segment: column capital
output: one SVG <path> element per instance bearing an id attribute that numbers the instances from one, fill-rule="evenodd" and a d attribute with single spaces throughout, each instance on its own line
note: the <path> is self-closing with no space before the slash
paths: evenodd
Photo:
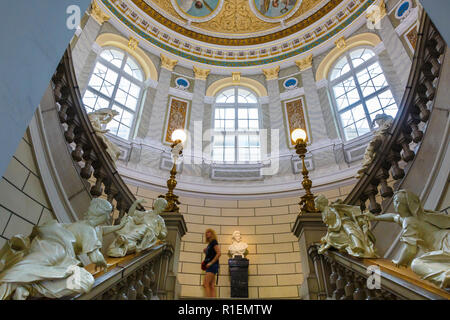
<path id="1" fill-rule="evenodd" d="M 278 79 L 279 72 L 280 70 L 280 66 L 278 66 L 273 68 L 267 69 L 262 69 L 263 72 L 266 78 L 266 80 L 273 80 Z"/>
<path id="2" fill-rule="evenodd" d="M 206 80 L 209 75 L 211 70 L 207 69 L 202 69 L 194 65 L 193 68 L 194 73 L 195 75 L 195 79 L 202 80 Z"/>
<path id="3" fill-rule="evenodd" d="M 304 58 L 305 59 L 298 60 L 295 62 L 298 67 L 300 71 L 304 71 L 310 68 L 312 68 L 313 55 L 311 53 L 310 55 Z"/>
<path id="4" fill-rule="evenodd" d="M 232 82 L 235 83 L 240 83 L 241 79 L 241 73 L 239 72 L 232 72 Z"/>
<path id="5" fill-rule="evenodd" d="M 161 65 L 163 69 L 164 68 L 170 71 L 173 71 L 174 67 L 177 65 L 178 61 L 179 60 L 172 59 L 168 57 L 163 54 L 160 54 L 161 61 Z"/>
<path id="6" fill-rule="evenodd" d="M 382 0 L 379 5 L 374 5 L 370 6 L 367 10 L 366 18 L 374 25 L 380 22 L 387 14 L 387 10 L 385 0 Z"/>
<path id="7" fill-rule="evenodd" d="M 101 25 L 106 22 L 110 19 L 109 15 L 106 14 L 100 7 L 97 3 L 96 1 L 93 1 L 90 8 L 90 12 L 89 12 L 92 18 Z"/>
<path id="8" fill-rule="evenodd" d="M 129 40 L 128 45 L 129 48 L 134 51 L 135 50 L 136 50 L 139 44 L 139 41 L 135 38 L 131 36 L 130 36 Z"/>

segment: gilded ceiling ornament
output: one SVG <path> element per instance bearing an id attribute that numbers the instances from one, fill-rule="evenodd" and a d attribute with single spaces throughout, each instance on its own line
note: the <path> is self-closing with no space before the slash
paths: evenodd
<path id="1" fill-rule="evenodd" d="M 310 55 L 303 59 L 299 60 L 295 62 L 298 67 L 300 71 L 303 71 L 308 69 L 312 67 L 313 56 L 311 53 Z"/>
<path id="2" fill-rule="evenodd" d="M 194 65 L 193 68 L 194 73 L 195 75 L 195 79 L 204 80 L 206 80 L 209 74 L 210 74 L 210 70 L 208 69 L 202 69 Z"/>
<path id="3" fill-rule="evenodd" d="M 339 37 L 341 38 L 337 39 L 334 43 L 338 49 L 343 49 L 347 46 L 347 42 L 346 42 L 344 37 Z"/>
<path id="4" fill-rule="evenodd" d="M 251 10 L 248 1 L 240 0 L 226 0 L 220 13 L 213 19 L 205 23 L 192 23 L 193 26 L 199 27 L 205 29 L 223 33 L 250 33 L 270 29 L 276 27 L 278 23 L 271 23 L 260 20 Z"/>
<path id="5" fill-rule="evenodd" d="M 381 20 L 383 18 L 387 15 L 387 11 L 385 2 L 382 0 L 380 4 L 378 6 L 374 5 L 368 8 L 367 11 L 366 17 L 373 25 L 378 24 Z"/>
<path id="6" fill-rule="evenodd" d="M 162 54 L 160 54 L 161 60 L 161 66 L 166 69 L 170 71 L 173 71 L 174 67 L 177 65 L 178 61 L 179 60 L 172 59 Z"/>
<path id="7" fill-rule="evenodd" d="M 108 15 L 104 12 L 103 11 L 95 1 L 93 1 L 91 5 L 90 11 L 90 15 L 101 25 L 106 22 L 110 19 L 109 15 Z"/>
<path id="8" fill-rule="evenodd" d="M 239 72 L 233 72 L 232 75 L 232 82 L 235 83 L 239 83 L 241 79 L 241 73 Z"/>
<path id="9" fill-rule="evenodd" d="M 262 69 L 263 72 L 266 78 L 266 80 L 273 80 L 278 79 L 278 75 L 280 70 L 280 66 L 275 67 L 270 69 Z"/>
<path id="10" fill-rule="evenodd" d="M 136 50 L 139 44 L 139 41 L 133 37 L 130 37 L 128 44 L 128 47 L 133 50 Z"/>

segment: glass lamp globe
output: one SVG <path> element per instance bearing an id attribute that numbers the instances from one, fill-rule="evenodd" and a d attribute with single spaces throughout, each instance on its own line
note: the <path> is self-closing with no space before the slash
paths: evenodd
<path id="1" fill-rule="evenodd" d="M 185 131 L 181 129 L 178 129 L 174 131 L 171 136 L 172 141 L 174 141 L 174 142 L 178 140 L 182 142 L 180 143 L 184 143 L 185 142 L 187 137 Z"/>
<path id="2" fill-rule="evenodd" d="M 294 142 L 296 142 L 300 139 L 301 140 L 306 141 L 307 137 L 306 131 L 302 129 L 298 128 L 291 133 L 291 137 Z"/>

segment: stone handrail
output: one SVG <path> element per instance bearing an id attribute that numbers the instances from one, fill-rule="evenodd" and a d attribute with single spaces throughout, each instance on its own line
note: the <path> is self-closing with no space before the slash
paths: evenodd
<path id="1" fill-rule="evenodd" d="M 173 249 L 170 245 L 164 244 L 159 244 L 144 252 L 142 254 L 126 257 L 113 265 L 107 272 L 96 277 L 94 285 L 91 291 L 85 294 L 69 297 L 66 299 L 79 300 L 158 300 L 167 298 L 166 285 L 168 274 L 167 270 L 169 265 L 169 261 L 173 253 Z M 108 262 L 119 259 L 109 259 Z"/>
<path id="2" fill-rule="evenodd" d="M 450 294 L 420 279 L 410 271 L 409 273 L 392 266 L 392 263 L 385 260 L 371 259 L 357 259 L 336 251 L 330 250 L 322 254 L 317 253 L 319 245 L 313 245 L 308 248 L 308 253 L 314 264 L 314 269 L 318 282 L 318 297 L 322 300 L 441 300 L 450 298 Z M 368 272 L 368 266 L 374 266 L 379 270 L 379 286 L 376 285 L 375 278 L 368 279 L 371 277 L 377 277 L 376 273 Z"/>
<path id="3" fill-rule="evenodd" d="M 368 169 L 344 201 L 347 204 L 360 205 L 362 210 L 368 209 L 375 214 L 379 214 L 389 205 L 394 192 L 388 181 L 394 180 L 393 188 L 398 190 L 414 160 L 421 143 L 436 97 L 436 92 L 440 78 L 440 73 L 446 46 L 445 42 L 427 15 L 423 13 L 420 24 L 416 48 L 408 83 L 396 117 L 387 137 L 382 143 L 378 150 L 375 158 Z M 379 194 L 383 200 L 381 205 L 375 196 Z M 368 206 L 365 205 L 368 200 Z"/>
<path id="4" fill-rule="evenodd" d="M 66 51 L 52 78 L 53 90 L 54 96 L 59 110 L 58 114 L 59 120 L 63 127 L 65 139 L 68 145 L 74 164 L 86 187 L 91 196 L 98 197 L 105 195 L 108 200 L 119 212 L 119 218 L 122 217 L 136 199 L 122 179 L 117 170 L 112 159 L 110 159 L 102 142 L 97 136 L 87 114 L 82 102 L 81 96 L 75 75 L 70 48 Z M 90 181 L 95 181 L 92 185 Z M 140 205 L 139 209 L 144 209 Z M 116 223 L 120 220 L 116 218 Z"/>

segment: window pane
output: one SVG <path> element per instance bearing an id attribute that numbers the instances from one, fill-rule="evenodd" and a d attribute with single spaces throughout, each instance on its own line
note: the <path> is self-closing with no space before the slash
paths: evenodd
<path id="1" fill-rule="evenodd" d="M 127 99 L 126 106 L 134 111 L 135 109 L 136 111 L 137 103 L 137 99 L 129 95 Z"/>
<path id="2" fill-rule="evenodd" d="M 258 109 L 256 108 L 250 108 L 252 109 L 248 109 L 249 117 L 249 119 L 256 119 L 256 121 L 259 117 L 258 113 Z"/>
<path id="3" fill-rule="evenodd" d="M 356 132 L 356 127 L 353 125 L 349 126 L 344 128 L 344 132 L 346 139 L 346 140 L 350 140 L 355 138 L 358 137 L 357 130 Z"/>
<path id="4" fill-rule="evenodd" d="M 345 128 L 346 127 L 350 125 L 355 121 L 353 121 L 353 117 L 351 111 L 351 110 L 345 112 L 340 114 L 341 118 L 342 124 Z"/>
<path id="5" fill-rule="evenodd" d="M 124 54 L 123 53 L 116 50 L 110 49 L 111 50 L 106 50 L 101 53 L 101 57 L 103 58 L 114 65 L 119 68 L 121 67 L 124 56 Z"/>
<path id="6" fill-rule="evenodd" d="M 260 149 L 258 148 L 250 148 L 250 161 L 259 161 L 260 159 Z"/>
<path id="7" fill-rule="evenodd" d="M 222 148 L 214 148 L 213 151 L 213 160 L 216 161 L 223 161 L 224 151 L 224 149 Z"/>
<path id="8" fill-rule="evenodd" d="M 141 89 L 139 89 L 141 88 L 135 85 L 136 84 L 131 83 L 130 88 L 130 89 L 129 93 L 136 98 L 138 98 L 140 94 Z"/>
<path id="9" fill-rule="evenodd" d="M 214 146 L 216 147 L 223 146 L 224 144 L 224 136 L 219 134 L 220 135 L 214 135 Z"/>
<path id="10" fill-rule="evenodd" d="M 224 161 L 234 162 L 235 160 L 235 149 L 233 148 L 225 148 L 224 151 Z"/>
<path id="11" fill-rule="evenodd" d="M 235 118 L 235 110 L 231 108 L 227 108 L 226 110 L 225 108 L 225 119 L 230 120 L 234 120 Z"/>
<path id="12" fill-rule="evenodd" d="M 370 128 L 366 118 L 357 122 L 356 121 L 357 132 L 358 130 L 358 135 L 360 136 L 366 133 L 370 132 Z"/>
<path id="13" fill-rule="evenodd" d="M 244 108 L 240 108 L 239 110 L 238 108 L 238 119 L 248 119 L 248 109 Z"/>
<path id="14" fill-rule="evenodd" d="M 352 59 L 352 63 L 355 68 L 373 57 L 375 55 L 372 50 L 365 48 L 361 48 L 363 49 L 357 49 L 350 53 L 351 59 Z"/>
<path id="15" fill-rule="evenodd" d="M 361 105 L 359 105 L 355 107 L 352 109 L 352 111 L 354 121 L 357 121 L 365 118 L 366 117 L 363 106 Z"/>
<path id="16" fill-rule="evenodd" d="M 119 113 L 118 115 L 114 117 L 114 121 L 115 120 L 120 122 L 122 118 L 123 113 L 123 109 L 120 107 L 116 105 L 113 105 L 112 109 L 118 112 Z"/>
<path id="17" fill-rule="evenodd" d="M 252 135 L 250 136 L 249 137 L 249 145 L 252 147 L 259 147 L 259 136 L 257 135 Z"/>
<path id="18" fill-rule="evenodd" d="M 249 124 L 248 126 L 249 121 L 247 120 L 239 120 L 238 123 L 238 129 L 241 130 L 248 130 L 249 128 Z"/>
<path id="19" fill-rule="evenodd" d="M 222 130 L 224 129 L 224 125 L 225 125 L 223 120 L 215 120 L 215 124 L 214 128 L 217 130 Z"/>
<path id="20" fill-rule="evenodd" d="M 123 114 L 121 121 L 124 124 L 129 127 L 131 127 L 133 121 L 134 115 L 131 113 L 127 111 L 124 111 Z"/>
<path id="21" fill-rule="evenodd" d="M 102 86 L 100 90 L 100 92 L 107 96 L 108 97 L 112 97 L 112 96 L 114 89 L 114 84 L 109 83 L 108 81 L 104 81 Z"/>
<path id="22" fill-rule="evenodd" d="M 259 125 L 258 120 L 249 120 L 249 129 L 257 130 L 259 127 Z"/>
<path id="23" fill-rule="evenodd" d="M 124 139 L 128 139 L 129 137 L 130 132 L 130 128 L 122 124 L 121 124 L 118 131 L 117 135 L 122 138 Z"/>
<path id="24" fill-rule="evenodd" d="M 369 113 L 372 113 L 377 111 L 381 109 L 381 107 L 380 103 L 378 99 L 378 97 L 375 97 L 371 99 L 366 101 L 366 105 L 368 109 Z"/>
<path id="25" fill-rule="evenodd" d="M 225 123 L 225 128 L 227 131 L 231 131 L 235 130 L 235 121 L 233 120 L 226 120 Z"/>
<path id="26" fill-rule="evenodd" d="M 245 135 L 239 135 L 238 138 L 238 145 L 240 148 L 245 147 L 249 147 L 249 136 Z"/>
<path id="27" fill-rule="evenodd" d="M 248 161 L 250 160 L 249 149 L 245 148 L 239 148 L 238 155 L 238 161 Z"/>
<path id="28" fill-rule="evenodd" d="M 144 80 L 143 79 L 142 73 L 139 66 L 132 58 L 128 57 L 126 64 L 123 70 L 131 76 L 140 81 Z"/>
<path id="29" fill-rule="evenodd" d="M 116 135 L 117 135 L 118 130 L 119 126 L 119 122 L 115 121 L 117 120 L 113 120 L 107 124 L 106 128 L 109 129 L 109 133 Z"/>
<path id="30" fill-rule="evenodd" d="M 234 147 L 235 145 L 235 137 L 231 135 L 231 136 L 229 135 L 227 136 L 225 136 L 225 147 Z"/>
<path id="31" fill-rule="evenodd" d="M 331 74 L 331 80 L 333 80 L 343 75 L 349 71 L 350 69 L 348 62 L 347 57 L 344 56 L 337 62 Z"/>

